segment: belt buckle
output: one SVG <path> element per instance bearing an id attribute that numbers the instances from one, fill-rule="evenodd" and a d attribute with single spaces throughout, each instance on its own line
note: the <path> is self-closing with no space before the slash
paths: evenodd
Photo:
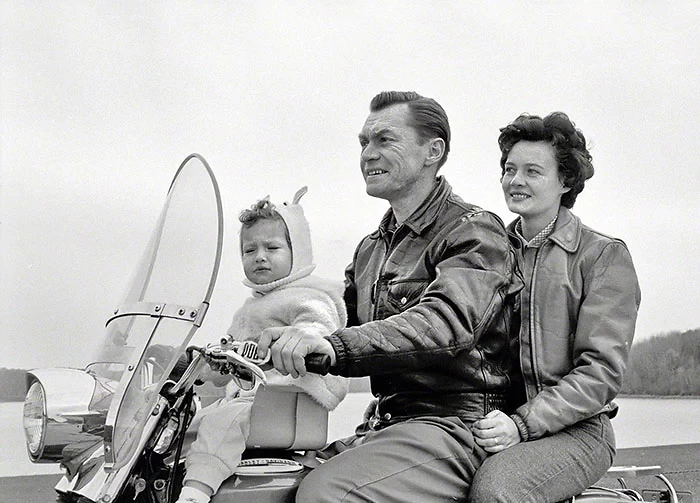
<path id="1" fill-rule="evenodd" d="M 487 414 L 494 410 L 503 410 L 506 405 L 506 400 L 504 396 L 496 394 L 486 393 L 484 395 L 484 413 Z"/>

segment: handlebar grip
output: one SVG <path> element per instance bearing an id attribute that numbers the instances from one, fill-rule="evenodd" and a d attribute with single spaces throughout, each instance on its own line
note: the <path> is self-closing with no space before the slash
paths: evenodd
<path id="1" fill-rule="evenodd" d="M 320 353 L 312 353 L 305 356 L 305 362 L 306 370 L 309 372 L 321 375 L 327 375 L 331 366 L 331 359 L 329 355 Z"/>

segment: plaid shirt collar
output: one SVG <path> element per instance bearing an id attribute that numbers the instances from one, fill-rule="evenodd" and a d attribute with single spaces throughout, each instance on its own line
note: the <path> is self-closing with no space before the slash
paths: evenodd
<path id="1" fill-rule="evenodd" d="M 515 226 L 515 230 L 516 234 L 523 244 L 525 248 L 538 248 L 542 246 L 554 229 L 556 223 L 557 217 L 556 217 L 528 242 L 522 235 L 522 219 L 518 220 Z"/>

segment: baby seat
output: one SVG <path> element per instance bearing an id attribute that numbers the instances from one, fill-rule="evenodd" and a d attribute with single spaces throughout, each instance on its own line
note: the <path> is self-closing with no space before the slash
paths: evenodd
<path id="1" fill-rule="evenodd" d="M 327 442 L 328 411 L 299 388 L 291 386 L 279 386 L 269 385 L 260 387 L 256 393 L 251 414 L 251 427 L 247 445 L 248 449 L 297 450 L 314 450 L 323 447 Z"/>
<path id="2" fill-rule="evenodd" d="M 318 462 L 314 451 L 324 447 L 327 441 L 328 411 L 299 388 L 291 386 L 259 386 L 255 396 L 251 413 L 251 427 L 246 451 L 235 475 L 226 481 L 212 499 L 212 503 L 226 503 L 233 501 L 238 503 L 255 502 L 293 502 L 297 487 L 303 478 Z"/>

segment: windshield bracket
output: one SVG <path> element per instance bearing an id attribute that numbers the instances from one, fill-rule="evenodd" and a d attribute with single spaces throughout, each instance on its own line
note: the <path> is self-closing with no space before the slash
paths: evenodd
<path id="1" fill-rule="evenodd" d="M 201 326 L 203 319 L 208 307 L 208 303 L 204 302 L 197 308 L 174 304 L 143 302 L 133 302 L 124 304 L 115 309 L 112 316 L 107 320 L 106 325 L 118 318 L 128 316 L 146 316 L 176 319 L 193 323 L 197 327 Z"/>

